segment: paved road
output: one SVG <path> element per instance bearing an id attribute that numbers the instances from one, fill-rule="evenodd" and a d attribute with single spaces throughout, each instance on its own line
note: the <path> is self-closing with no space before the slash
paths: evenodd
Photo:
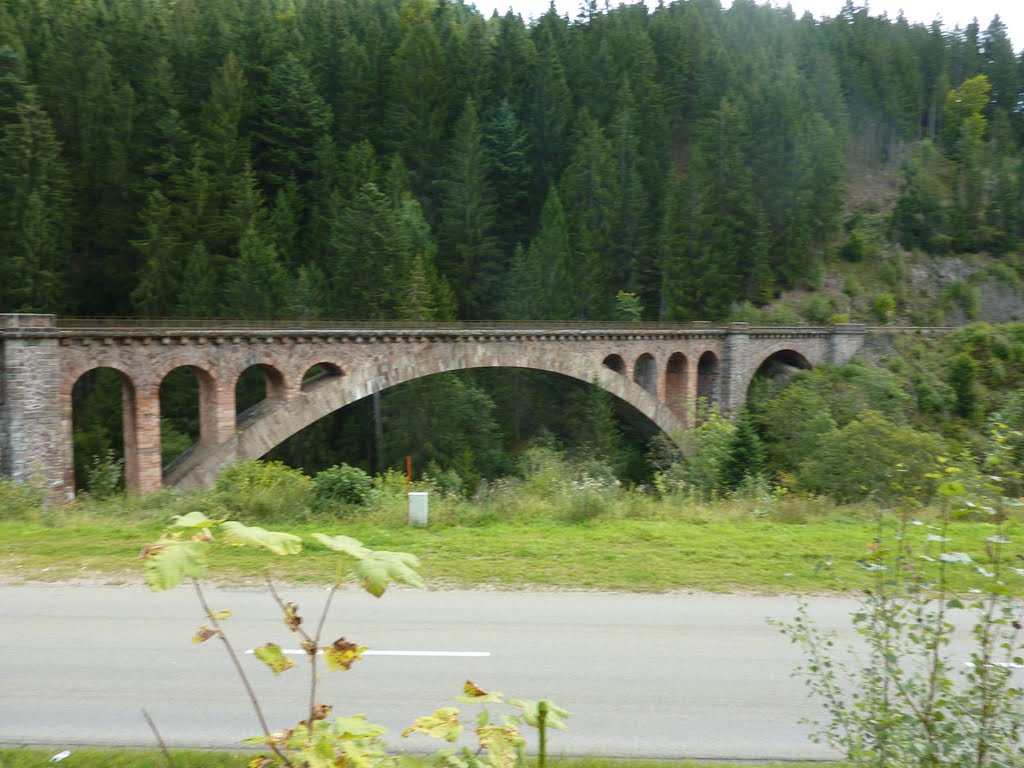
<path id="1" fill-rule="evenodd" d="M 809 742 L 797 720 L 817 713 L 799 681 L 789 675 L 799 655 L 764 619 L 792 617 L 795 599 L 744 596 L 396 590 L 378 600 L 352 589 L 338 594 L 328 625 L 330 640 L 342 635 L 377 650 L 488 652 L 488 657 L 374 656 L 357 663 L 351 672 L 325 675 L 322 698 L 335 704 L 335 714 L 363 713 L 389 727 L 394 741 L 414 717 L 450 703 L 465 678 L 517 698 L 550 697 L 572 712 L 570 732 L 553 734 L 554 752 L 668 758 L 823 758 L 830 752 Z M 170 745 L 231 748 L 260 730 L 219 642 L 192 645 L 189 638 L 203 621 L 193 592 L 185 587 L 155 595 L 140 587 L 81 587 L 36 585 L 0 588 L 0 744 L 93 745 L 153 745 L 139 708 L 146 706 Z M 271 640 L 297 648 L 264 591 L 213 590 L 209 597 L 212 609 L 233 609 L 228 625 L 236 644 L 247 649 Z M 274 727 L 285 727 L 304 715 L 308 676 L 295 669 L 278 679 L 251 656 L 245 660 Z M 831 598 L 816 600 L 811 609 L 823 624 L 842 628 L 853 602 Z M 320 609 L 323 590 L 284 590 L 311 622 Z M 432 742 L 405 742 L 408 748 L 427 748 Z"/>

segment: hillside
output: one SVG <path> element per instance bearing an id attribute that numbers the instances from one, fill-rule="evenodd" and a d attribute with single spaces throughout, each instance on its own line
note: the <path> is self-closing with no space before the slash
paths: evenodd
<path id="1" fill-rule="evenodd" d="M 642 4 L 582 12 L 574 21 L 550 11 L 529 24 L 513 13 L 485 18 L 471 6 L 447 0 L 93 0 L 65 4 L 9 0 L 0 14 L 0 310 L 93 316 L 402 319 L 843 321 L 925 325 L 1020 318 L 1024 116 L 1019 107 L 1024 69 L 999 20 L 954 31 L 874 17 L 850 4 L 826 21 L 740 0 L 724 11 L 716 0 L 685 0 L 649 10 Z M 384 394 L 378 411 L 362 404 L 315 425 L 280 450 L 279 456 L 313 471 L 344 459 L 377 471 L 408 456 L 456 471 L 470 483 L 506 472 L 524 446 L 537 439 L 605 457 L 627 476 L 644 478 L 643 445 L 609 403 L 581 388 L 525 372 L 434 377 Z M 113 373 L 84 376 L 75 392 L 79 477 L 120 451 L 119 393 Z M 181 368 L 163 385 L 164 445 L 168 460 L 196 439 L 195 377 Z M 256 370 L 238 386 L 240 408 L 260 400 L 266 387 Z"/>

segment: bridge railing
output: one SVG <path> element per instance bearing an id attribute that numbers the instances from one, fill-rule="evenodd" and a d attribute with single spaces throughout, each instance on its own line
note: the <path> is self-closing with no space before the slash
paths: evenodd
<path id="1" fill-rule="evenodd" d="M 462 331 L 569 331 L 573 330 L 616 331 L 709 331 L 750 329 L 777 332 L 802 332 L 844 327 L 861 332 L 865 326 L 858 324 L 847 324 L 840 326 L 818 326 L 805 323 L 780 325 L 749 325 L 745 323 L 714 323 L 710 321 L 672 322 L 637 321 L 472 321 L 430 322 L 407 320 L 368 320 L 236 319 L 219 317 L 196 318 L 56 317 L 55 324 L 58 329 L 85 331 L 136 331 L 148 329 L 199 331 L 232 330 L 325 331 L 353 330 Z"/>

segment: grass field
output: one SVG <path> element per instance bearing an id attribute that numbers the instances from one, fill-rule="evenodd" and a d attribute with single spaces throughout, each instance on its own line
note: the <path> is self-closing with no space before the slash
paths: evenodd
<path id="1" fill-rule="evenodd" d="M 775 509 L 770 517 L 726 501 L 677 512 L 652 506 L 643 516 L 600 516 L 578 523 L 554 516 L 514 517 L 507 521 L 437 505 L 430 527 L 414 529 L 405 524 L 402 511 L 384 510 L 359 518 L 258 524 L 303 535 L 307 548 L 299 557 L 275 557 L 247 549 L 225 549 L 215 557 L 210 577 L 228 583 L 258 579 L 268 564 L 278 578 L 298 583 L 328 583 L 335 577 L 337 557 L 308 538 L 313 531 L 354 536 L 373 548 L 411 552 L 421 558 L 423 575 L 430 586 L 584 589 L 643 591 L 699 590 L 780 593 L 848 592 L 869 585 L 875 575 L 864 568 L 864 559 L 879 533 L 877 521 L 864 509 L 825 508 L 816 516 L 805 500 L 794 500 L 792 509 Z M 33 519 L 0 519 L 0 578 L 10 581 L 87 579 L 107 583 L 133 583 L 141 580 L 140 549 L 157 538 L 169 516 L 189 510 L 189 500 L 163 498 L 102 505 L 80 504 L 54 510 Z M 984 560 L 985 540 L 998 532 L 1024 544 L 1023 523 L 1012 519 L 998 528 L 990 523 L 970 521 L 952 523 L 949 547 Z M 907 541 L 917 555 L 935 550 L 924 538 L 935 529 L 927 512 L 920 512 L 918 524 L 909 527 Z M 973 567 L 954 569 L 952 588 L 965 591 L 985 581 Z"/>

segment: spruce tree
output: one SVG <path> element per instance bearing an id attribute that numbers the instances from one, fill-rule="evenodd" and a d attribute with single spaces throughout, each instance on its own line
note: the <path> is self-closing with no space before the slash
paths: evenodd
<path id="1" fill-rule="evenodd" d="M 721 482 L 727 490 L 734 490 L 740 486 L 746 478 L 756 478 L 764 473 L 764 448 L 748 412 L 744 409 L 740 414 L 736 423 L 736 429 L 730 438 L 727 455 L 721 469 Z"/>
<path id="2" fill-rule="evenodd" d="M 440 183 L 442 189 L 440 235 L 443 258 L 442 269 L 456 287 L 462 316 L 471 319 L 486 319 L 498 300 L 505 264 L 493 233 L 495 222 L 495 206 L 488 180 L 488 167 L 482 132 L 474 101 L 467 99 L 463 113 L 456 125 L 444 175 Z"/>

